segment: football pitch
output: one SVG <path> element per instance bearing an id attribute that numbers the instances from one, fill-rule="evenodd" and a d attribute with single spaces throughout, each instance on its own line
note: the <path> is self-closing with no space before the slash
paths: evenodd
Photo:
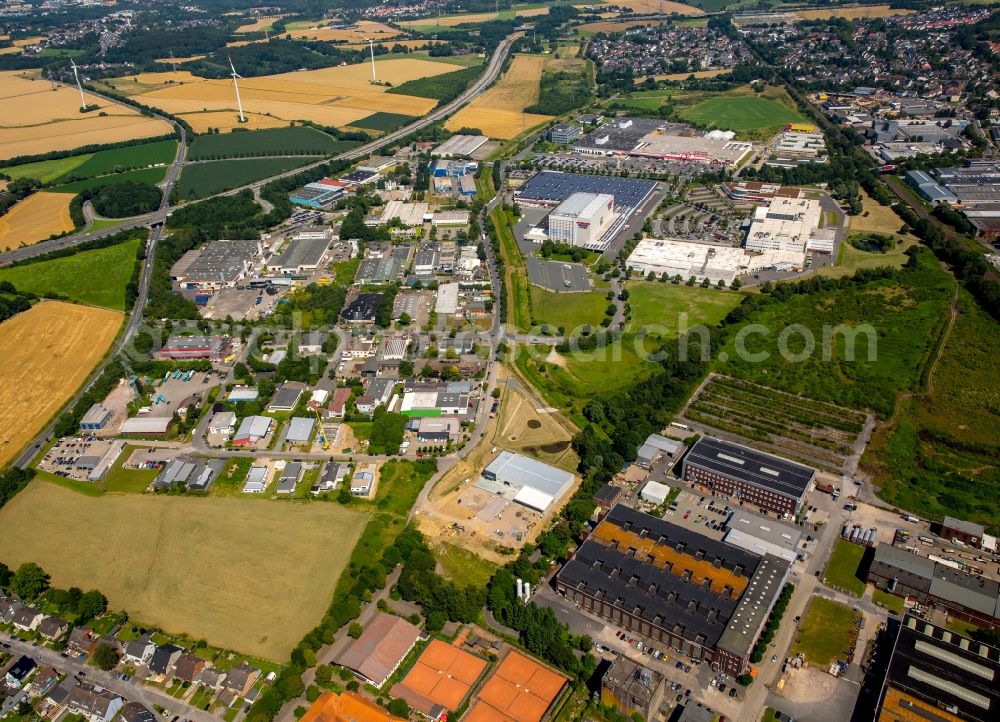
<path id="1" fill-rule="evenodd" d="M 36 480 L 0 510 L 0 559 L 12 568 L 29 560 L 38 563 L 50 574 L 56 587 L 98 588 L 108 597 L 111 609 L 127 611 L 132 619 L 229 649 L 282 662 L 301 639 L 323 617 L 337 581 L 369 517 L 334 503 L 272 503 L 228 498 L 191 498 L 129 494 L 88 497 L 42 480 Z"/>

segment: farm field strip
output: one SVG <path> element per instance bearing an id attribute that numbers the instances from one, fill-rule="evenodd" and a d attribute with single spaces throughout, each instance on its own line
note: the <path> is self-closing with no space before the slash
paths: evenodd
<path id="1" fill-rule="evenodd" d="M 522 112 L 523 109 L 538 102 L 540 81 L 545 58 L 538 56 L 517 55 L 500 80 L 481 95 L 450 117 L 446 124 L 446 128 L 453 131 L 465 127 L 479 128 L 488 136 L 505 140 L 515 137 L 533 126 L 549 121 L 552 116 Z"/>
<path id="2" fill-rule="evenodd" d="M 96 96 L 85 94 L 88 104 L 98 106 L 97 110 L 81 114 L 79 96 L 75 90 L 61 85 L 53 86 L 48 81 L 39 79 L 32 80 L 12 71 L 0 72 L 0 127 L 0 159 L 44 153 L 55 150 L 67 150 L 85 145 L 120 141 L 165 134 L 171 131 L 170 125 L 164 121 L 144 117 L 136 110 L 108 102 Z"/>
<path id="3" fill-rule="evenodd" d="M 56 192 L 40 191 L 17 203 L 5 214 L 0 217 L 0 251 L 10 250 L 25 245 L 31 245 L 47 239 L 51 236 L 73 230 L 74 226 L 69 211 L 72 196 Z"/>
<path id="4" fill-rule="evenodd" d="M 813 19 L 844 18 L 850 20 L 862 18 L 882 18 L 900 15 L 908 15 L 917 11 L 911 9 L 893 8 L 888 4 L 882 5 L 859 6 L 853 7 L 832 7 L 828 9 L 797 10 L 790 13 L 800 18 L 812 20 Z"/>
<path id="5" fill-rule="evenodd" d="M 454 27 L 459 25 L 489 22 L 498 19 L 498 14 L 494 12 L 485 12 L 483 13 L 472 13 L 423 18 L 401 23 L 403 27 L 413 28 L 442 27 Z M 499 18 L 528 17 L 535 17 L 548 14 L 549 7 L 539 7 L 522 9 L 514 8 L 499 12 Z"/>
<path id="6" fill-rule="evenodd" d="M 40 479 L 34 481 L 0 511 L 0 558 L 10 566 L 34 560 L 52 575 L 54 585 L 101 589 L 114 609 L 125 609 L 133 620 L 208 640 L 211 644 L 279 662 L 286 661 L 291 650 L 325 613 L 337 580 L 346 564 L 369 516 L 334 504 L 269 503 L 216 497 L 194 498 L 123 494 L 89 497 Z"/>
<path id="7" fill-rule="evenodd" d="M 706 431 L 736 436 L 749 445 L 837 473 L 841 472 L 867 422 L 866 416 L 858 412 L 779 391 L 729 377 L 712 376 L 688 403 L 681 415 L 693 425 Z"/>
<path id="8" fill-rule="evenodd" d="M 53 301 L 44 301 L 0 324 L 0 348 L 5 349 L 4 363 L 0 365 L 0 467 L 4 466 L 21 451 L 85 380 L 114 340 L 123 318 L 120 312 Z"/>

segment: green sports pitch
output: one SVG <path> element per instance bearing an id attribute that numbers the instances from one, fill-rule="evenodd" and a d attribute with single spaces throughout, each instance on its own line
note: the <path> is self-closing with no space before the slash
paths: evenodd
<path id="1" fill-rule="evenodd" d="M 681 114 L 684 119 L 700 127 L 725 129 L 740 132 L 770 130 L 776 132 L 787 123 L 804 121 L 803 117 L 795 110 L 776 100 L 754 96 L 721 96 L 708 99 L 684 110 Z"/>

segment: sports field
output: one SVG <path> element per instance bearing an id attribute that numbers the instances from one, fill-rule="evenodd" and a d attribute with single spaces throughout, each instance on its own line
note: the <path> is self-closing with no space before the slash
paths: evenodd
<path id="1" fill-rule="evenodd" d="M 540 78 L 546 58 L 535 55 L 517 55 L 500 81 L 448 119 L 445 128 L 452 131 L 465 127 L 481 129 L 484 134 L 497 139 L 510 139 L 535 126 L 550 120 L 551 116 L 521 112 L 525 108 L 538 102 Z"/>
<path id="2" fill-rule="evenodd" d="M 786 123 L 806 120 L 797 111 L 777 100 L 753 95 L 741 95 L 737 96 L 721 96 L 710 98 L 682 111 L 681 116 L 686 120 L 702 128 L 716 128 L 740 132 L 747 131 L 777 132 Z"/>
<path id="3" fill-rule="evenodd" d="M 181 199 L 193 199 L 203 197 L 234 188 L 316 161 L 315 157 L 279 157 L 273 158 L 238 159 L 195 163 L 185 167 L 178 182 L 178 194 Z"/>
<path id="4" fill-rule="evenodd" d="M 73 196 L 61 193 L 41 191 L 35 193 L 14 205 L 8 212 L 0 217 L 0 252 L 48 239 L 51 235 L 73 230 L 74 226 L 69 213 L 69 206 Z"/>
<path id="5" fill-rule="evenodd" d="M 136 239 L 108 247 L 81 252 L 70 256 L 18 266 L 0 268 L 0 281 L 10 281 L 18 290 L 37 294 L 55 293 L 77 302 L 121 311 L 125 310 L 125 288 L 130 279 L 140 240 Z"/>
<path id="6" fill-rule="evenodd" d="M 631 319 L 627 325 L 627 330 L 634 333 L 644 329 L 649 334 L 675 338 L 682 323 L 686 323 L 688 328 L 701 324 L 711 327 L 718 325 L 728 312 L 741 302 L 743 296 L 739 293 L 664 283 L 644 282 L 629 282 L 626 287 L 630 294 Z"/>
<path id="7" fill-rule="evenodd" d="M 335 504 L 260 503 L 252 500 L 135 495 L 85 496 L 38 479 L 0 510 L 0 558 L 10 566 L 33 560 L 51 574 L 54 586 L 97 588 L 106 594 L 112 609 L 124 609 L 137 622 L 155 625 L 169 632 L 183 632 L 222 647 L 278 661 L 286 661 L 292 648 L 323 616 L 337 581 L 369 516 Z"/>
<path id="8" fill-rule="evenodd" d="M 80 386 L 114 340 L 123 317 L 120 312 L 53 301 L 43 301 L 32 308 L 0 324 L 0 347 L 5 350 L 4 361 L 0 366 L 0 469 L 21 451 Z"/>
<path id="9" fill-rule="evenodd" d="M 368 62 L 352 65 L 244 79 L 239 82 L 241 99 L 249 122 L 238 126 L 252 130 L 262 127 L 259 116 L 271 116 L 263 127 L 276 127 L 275 119 L 284 125 L 293 120 L 310 120 L 322 125 L 341 127 L 379 111 L 421 116 L 435 106 L 432 99 L 386 93 L 387 86 L 371 85 L 371 66 Z M 186 71 L 146 73 L 103 81 L 145 104 L 165 110 L 200 126 L 230 128 L 237 126 L 235 95 L 231 80 L 199 78 Z M 395 58 L 377 63 L 377 78 L 395 86 L 414 79 L 444 74 L 459 70 L 460 66 L 419 59 Z M 221 114 L 214 126 L 198 118 L 198 114 L 209 111 Z M 227 124 L 223 122 L 227 114 L 232 116 Z"/>
<path id="10" fill-rule="evenodd" d="M 92 144 L 107 143 L 161 135 L 171 132 L 171 126 L 163 121 L 142 116 L 136 110 L 115 104 L 91 95 L 85 95 L 88 104 L 100 106 L 97 110 L 81 114 L 78 92 L 65 86 L 54 86 L 46 80 L 26 78 L 14 71 L 0 72 L 0 118 L 4 118 L 0 130 L 0 160 L 19 156 L 40 154 L 56 150 L 66 150 Z"/>

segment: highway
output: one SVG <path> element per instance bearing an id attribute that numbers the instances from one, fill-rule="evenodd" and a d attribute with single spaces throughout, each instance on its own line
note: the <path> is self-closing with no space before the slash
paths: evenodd
<path id="1" fill-rule="evenodd" d="M 127 220 L 121 225 L 93 232 L 76 234 L 0 254 L 0 265 L 29 258 L 63 248 L 67 248 L 133 228 L 147 226 L 152 228 L 141 273 L 137 298 L 131 309 L 127 323 L 114 348 L 64 408 L 69 408 L 89 389 L 111 361 L 131 340 L 143 319 L 143 312 L 147 302 L 156 247 L 163 234 L 163 223 L 172 209 L 169 203 L 170 193 L 179 176 L 186 158 L 187 142 L 185 128 L 163 116 L 156 116 L 174 125 L 180 136 L 177 154 L 165 178 L 163 185 L 163 198 L 159 209 L 153 213 Z M 516 32 L 504 39 L 497 47 L 488 64 L 486 71 L 458 97 L 414 122 L 369 143 L 333 157 L 249 184 L 217 195 L 229 196 L 246 189 L 257 190 L 271 181 L 293 175 L 336 159 L 353 160 L 365 156 L 453 113 L 479 95 L 497 79 L 514 42 L 524 33 Z M 54 418 L 27 448 L 13 460 L 13 465 L 27 467 L 51 436 L 56 420 Z M 495 320 L 493 337 L 495 340 L 499 322 Z M 105 98 L 117 103 L 113 98 Z"/>
<path id="2" fill-rule="evenodd" d="M 355 160 L 366 156 L 450 115 L 479 95 L 496 80 L 512 45 L 524 32 L 517 32 L 507 37 L 500 43 L 492 56 L 485 72 L 459 96 L 445 105 L 435 109 L 412 123 L 366 144 L 337 155 L 236 188 L 215 195 L 210 197 L 232 196 L 246 190 L 257 190 L 273 181 L 292 176 L 335 160 Z M 125 220 L 119 225 L 91 232 L 83 232 L 13 250 L 0 254 L 0 266 L 14 261 L 23 260 L 56 250 L 67 248 L 114 234 L 124 230 L 162 223 L 173 209 L 169 204 L 169 192 L 179 175 L 186 153 L 186 138 L 181 128 L 181 148 L 164 184 L 164 202 L 157 211 Z M 88 91 L 111 102 L 119 102 L 112 98 Z M 157 115 L 160 119 L 173 123 L 169 118 Z"/>

